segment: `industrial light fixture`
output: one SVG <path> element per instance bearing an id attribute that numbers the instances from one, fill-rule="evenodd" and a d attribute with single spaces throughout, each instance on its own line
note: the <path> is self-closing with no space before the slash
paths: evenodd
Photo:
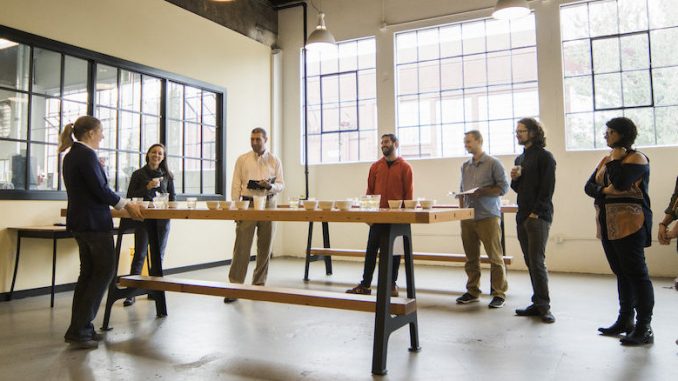
<path id="1" fill-rule="evenodd" d="M 306 48 L 311 50 L 333 48 L 336 44 L 335 39 L 331 33 L 327 30 L 325 23 L 325 14 L 321 11 L 318 16 L 318 24 L 315 29 L 308 37 L 306 44 Z"/>
<path id="2" fill-rule="evenodd" d="M 519 18 L 528 15 L 530 12 L 527 2 L 527 0 L 497 0 L 497 2 L 492 15 L 495 19 L 505 20 Z"/>

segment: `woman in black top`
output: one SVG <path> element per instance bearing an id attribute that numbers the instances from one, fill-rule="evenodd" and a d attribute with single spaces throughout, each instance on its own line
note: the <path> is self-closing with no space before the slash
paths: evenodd
<path id="1" fill-rule="evenodd" d="M 627 333 L 621 340 L 622 345 L 637 345 L 650 344 L 655 340 L 650 326 L 654 303 L 653 287 L 649 277 L 643 249 L 651 245 L 651 235 L 652 215 L 648 190 L 650 170 L 648 157 L 632 148 L 637 135 L 637 128 L 629 118 L 617 117 L 607 122 L 605 138 L 611 150 L 600 162 L 585 185 L 585 193 L 595 199 L 594 203 L 597 213 L 598 234 L 612 271 L 616 275 L 619 301 L 619 315 L 616 322 L 609 327 L 602 327 L 598 329 L 603 335 L 615 335 Z M 634 327 L 634 314 L 636 314 L 636 321 Z"/>
<path id="2" fill-rule="evenodd" d="M 664 211 L 665 215 L 663 219 L 659 224 L 658 229 L 658 240 L 661 245 L 669 245 L 673 238 L 678 238 L 678 223 L 674 224 L 672 228 L 668 229 L 669 225 L 675 220 L 678 219 L 678 179 L 677 177 L 675 187 L 668 206 Z M 678 276 L 674 281 L 674 288 L 678 291 Z M 678 344 L 678 340 L 676 340 L 676 344 Z"/>
<path id="3" fill-rule="evenodd" d="M 173 180 L 173 174 L 168 168 L 166 158 L 166 151 L 164 145 L 158 143 L 151 146 L 148 150 L 146 156 L 146 165 L 132 173 L 127 194 L 127 198 L 140 197 L 147 201 L 151 201 L 159 193 L 169 193 L 169 201 L 175 201 L 176 197 Z M 135 251 L 131 266 L 130 274 L 135 275 L 140 274 L 147 254 L 149 243 L 151 252 L 151 265 L 149 271 L 150 275 L 162 276 L 161 267 L 170 227 L 170 220 L 150 219 L 138 223 L 135 229 Z M 124 306 L 129 306 L 135 303 L 134 297 L 128 297 L 124 302 Z"/>

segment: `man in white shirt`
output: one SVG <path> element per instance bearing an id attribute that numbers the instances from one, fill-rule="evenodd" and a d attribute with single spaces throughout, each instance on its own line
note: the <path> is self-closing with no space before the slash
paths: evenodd
<path id="1" fill-rule="evenodd" d="M 256 128 L 251 131 L 250 140 L 252 151 L 242 155 L 236 161 L 233 177 L 231 195 L 233 200 L 252 200 L 253 196 L 266 196 L 268 205 L 275 203 L 275 195 L 283 191 L 284 185 L 282 166 L 279 159 L 267 150 L 266 144 L 268 140 L 267 133 L 263 128 Z M 264 285 L 267 277 L 269 259 L 271 253 L 275 224 L 270 221 L 236 221 L 236 237 L 229 277 L 231 283 L 244 283 L 248 265 L 255 229 L 257 230 L 257 246 L 256 265 L 253 276 L 252 285 Z M 231 298 L 225 298 L 223 302 L 228 303 L 236 300 Z"/>

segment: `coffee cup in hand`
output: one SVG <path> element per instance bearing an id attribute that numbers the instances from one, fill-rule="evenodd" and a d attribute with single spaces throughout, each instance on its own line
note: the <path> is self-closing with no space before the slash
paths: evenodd
<path id="1" fill-rule="evenodd" d="M 522 167 L 521 165 L 517 165 L 513 167 L 511 171 L 511 177 L 514 179 L 520 177 L 522 173 Z"/>

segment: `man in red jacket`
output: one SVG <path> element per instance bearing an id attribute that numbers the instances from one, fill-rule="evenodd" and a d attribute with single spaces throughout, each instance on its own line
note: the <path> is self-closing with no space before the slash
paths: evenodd
<path id="1" fill-rule="evenodd" d="M 372 164 L 368 177 L 367 195 L 381 195 L 380 208 L 388 208 L 388 200 L 411 200 L 413 196 L 413 178 L 411 165 L 402 158 L 398 156 L 397 151 L 399 145 L 397 137 L 393 134 L 384 134 L 381 138 L 381 148 L 383 155 L 381 159 Z M 366 251 L 363 278 L 361 282 L 355 287 L 345 292 L 354 294 L 371 294 L 371 284 L 376 263 L 380 239 L 386 225 L 373 223 L 370 227 Z M 393 256 L 393 275 L 392 296 L 398 296 L 398 288 L 396 284 L 400 262 L 400 256 Z"/>

